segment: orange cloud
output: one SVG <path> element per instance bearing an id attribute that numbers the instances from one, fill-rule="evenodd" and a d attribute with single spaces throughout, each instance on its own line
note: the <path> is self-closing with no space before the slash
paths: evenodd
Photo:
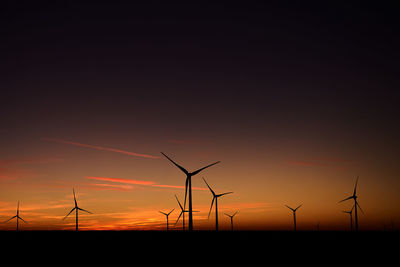
<path id="1" fill-rule="evenodd" d="M 146 158 L 155 159 L 161 158 L 158 156 L 154 156 L 146 154 L 143 154 L 117 149 L 105 147 L 93 145 L 85 144 L 74 142 L 64 140 L 60 139 L 42 138 L 42 140 L 59 143 L 66 144 L 74 145 L 76 146 L 90 148 L 94 149 L 99 150 L 114 152 L 128 155 L 133 156 Z"/>

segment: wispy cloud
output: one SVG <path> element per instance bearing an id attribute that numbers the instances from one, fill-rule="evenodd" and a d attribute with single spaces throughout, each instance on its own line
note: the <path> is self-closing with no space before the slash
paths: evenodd
<path id="1" fill-rule="evenodd" d="M 156 182 L 147 180 L 139 180 L 123 178 L 100 177 L 89 176 L 85 177 L 88 179 L 101 181 L 105 181 L 114 183 L 131 184 L 139 185 L 144 186 L 148 186 L 160 188 L 179 189 L 183 189 L 186 187 L 177 185 L 171 185 L 157 184 Z M 194 190 L 207 190 L 206 188 L 194 187 L 191 188 Z M 133 188 L 134 187 L 130 188 L 133 189 Z"/>
<path id="2" fill-rule="evenodd" d="M 140 180 L 138 180 L 122 178 L 118 178 L 102 177 L 87 176 L 86 178 L 94 180 L 106 181 L 111 182 L 122 183 L 126 184 L 145 185 L 153 185 L 156 183 L 152 181 Z"/>
<path id="3" fill-rule="evenodd" d="M 118 149 L 93 145 L 69 141 L 61 139 L 42 138 L 42 140 L 52 142 L 64 144 L 67 144 L 82 147 L 89 148 L 99 150 L 112 152 L 124 154 L 131 156 L 146 158 L 153 159 L 157 159 L 161 157 L 157 156 L 153 156 L 153 155 L 137 153 Z"/>

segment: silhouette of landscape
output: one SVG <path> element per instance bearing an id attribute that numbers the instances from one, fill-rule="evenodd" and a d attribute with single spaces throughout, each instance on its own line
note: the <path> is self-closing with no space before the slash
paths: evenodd
<path id="1" fill-rule="evenodd" d="M 186 266 L 189 260 L 194 260 L 193 265 L 210 264 L 210 258 L 214 264 L 233 264 L 239 261 L 246 265 L 264 265 L 285 266 L 297 263 L 309 266 L 350 266 L 351 264 L 374 263 L 384 266 L 396 258 L 397 248 L 396 243 L 400 236 L 399 232 L 368 231 L 364 232 L 332 231 L 242 231 L 186 231 L 164 231 L 48 231 L 0 232 L 0 236 L 3 244 L 8 244 L 3 252 L 7 255 L 7 251 L 14 253 L 17 246 L 19 253 L 24 253 L 25 259 L 34 259 L 38 262 L 59 262 L 53 259 L 68 259 L 68 255 L 74 251 L 78 251 L 80 264 L 88 263 L 92 264 L 101 263 L 123 264 L 128 262 L 149 261 L 150 265 L 165 263 L 165 259 L 170 259 L 173 266 Z M 52 255 L 50 259 L 39 259 L 44 253 Z"/>

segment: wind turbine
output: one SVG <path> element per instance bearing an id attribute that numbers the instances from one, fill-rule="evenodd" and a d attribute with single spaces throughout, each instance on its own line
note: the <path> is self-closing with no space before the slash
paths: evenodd
<path id="1" fill-rule="evenodd" d="M 226 216 L 230 217 L 231 225 L 231 231 L 233 231 L 233 217 L 239 212 L 237 211 L 232 215 L 230 215 L 226 213 L 224 213 Z"/>
<path id="2" fill-rule="evenodd" d="M 347 200 L 352 199 L 354 200 L 354 206 L 355 224 L 355 231 L 358 231 L 358 222 L 357 207 L 359 208 L 362 213 L 363 213 L 363 211 L 359 205 L 357 199 L 358 197 L 356 193 L 357 187 L 359 176 L 357 176 L 355 185 L 353 193 L 353 195 L 342 200 L 337 203 L 340 203 Z"/>
<path id="3" fill-rule="evenodd" d="M 192 191 L 191 180 L 192 176 L 193 176 L 199 173 L 203 170 L 216 164 L 220 163 L 220 161 L 211 164 L 192 172 L 187 171 L 186 169 L 179 165 L 162 152 L 160 153 L 163 155 L 177 167 L 186 175 L 185 188 L 185 196 L 184 207 L 186 207 L 186 199 L 188 191 L 189 191 L 189 197 L 188 195 L 189 201 L 189 231 L 193 231 L 193 220 L 192 211 L 193 213 L 192 206 Z"/>
<path id="4" fill-rule="evenodd" d="M 352 215 L 354 207 L 354 205 L 350 211 L 343 211 L 341 212 L 346 213 L 350 215 L 350 231 L 353 231 L 353 224 Z"/>
<path id="5" fill-rule="evenodd" d="M 179 200 L 175 194 L 175 196 L 179 205 L 181 209 L 181 212 L 179 216 L 178 217 L 177 222 L 176 220 L 175 225 L 177 224 L 181 216 L 182 216 L 183 220 L 183 225 L 182 223 L 183 229 L 184 232 L 185 228 L 185 213 L 186 213 L 189 211 L 184 209 L 184 208 L 181 204 Z M 192 211 L 195 212 L 200 212 L 198 211 Z"/>
<path id="6" fill-rule="evenodd" d="M 26 221 L 19 216 L 19 202 L 18 200 L 17 209 L 17 214 L 6 221 L 3 223 L 5 223 L 15 218 L 18 220 L 16 220 L 17 222 L 17 226 L 16 230 L 18 233 L 19 229 L 19 219 L 26 223 Z"/>
<path id="7" fill-rule="evenodd" d="M 294 209 L 290 207 L 287 205 L 285 205 L 285 206 L 293 211 L 294 227 L 294 231 L 296 231 L 296 211 L 303 205 L 300 205 L 296 208 Z"/>
<path id="8" fill-rule="evenodd" d="M 179 200 L 175 194 L 175 197 L 180 207 L 181 211 L 181 212 L 178 217 L 177 222 L 176 220 L 175 225 L 177 224 L 181 216 L 184 216 L 182 217 L 183 221 L 183 232 L 185 229 L 185 218 L 184 213 L 187 212 L 188 212 L 188 211 L 184 209 L 184 208 L 181 204 Z"/>
<path id="9" fill-rule="evenodd" d="M 169 229 L 169 218 L 168 220 L 169 215 L 173 212 L 174 209 L 172 209 L 169 213 L 165 213 L 161 211 L 158 211 L 161 213 L 165 215 L 167 220 L 167 232 Z"/>
<path id="10" fill-rule="evenodd" d="M 78 231 L 78 210 L 80 210 L 86 212 L 90 214 L 94 214 L 90 212 L 79 207 L 78 207 L 75 195 L 74 189 L 73 188 L 73 192 L 75 207 L 62 219 L 65 220 L 75 209 L 76 213 L 76 231 Z"/>
<path id="11" fill-rule="evenodd" d="M 232 192 L 228 192 L 220 194 L 215 194 L 215 193 L 211 188 L 203 177 L 203 179 L 206 184 L 213 195 L 213 198 L 211 203 L 210 210 L 208 215 L 208 219 L 209 218 L 212 208 L 215 199 L 215 209 L 216 227 L 216 231 L 218 231 L 218 206 L 217 202 L 218 198 L 219 197 L 223 196 L 227 194 L 234 193 Z"/>

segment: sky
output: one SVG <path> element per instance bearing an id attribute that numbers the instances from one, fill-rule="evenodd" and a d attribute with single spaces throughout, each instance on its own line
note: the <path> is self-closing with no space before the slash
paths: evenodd
<path id="1" fill-rule="evenodd" d="M 181 221 L 174 226 L 180 210 L 174 195 L 183 202 L 185 175 L 161 155 L 162 151 L 187 169 L 193 171 L 216 161 L 222 162 L 193 177 L 194 229 L 214 229 L 214 210 L 208 218 L 212 195 L 203 181 L 203 176 L 216 193 L 234 191 L 218 200 L 220 229 L 230 229 L 230 219 L 222 214 L 238 212 L 234 220 L 236 230 L 292 230 L 292 213 L 285 206 L 302 206 L 297 213 L 297 229 L 314 230 L 319 225 L 322 230 L 348 230 L 349 218 L 341 211 L 351 209 L 352 202 L 337 203 L 352 194 L 355 180 L 359 176 L 358 191 L 359 203 L 364 212 L 359 214 L 360 230 L 379 230 L 390 224 L 400 227 L 399 113 L 399 23 L 397 11 L 390 3 L 323 3 L 305 2 L 297 3 L 253 1 L 239 4 L 216 1 L 174 4 L 163 1 L 148 1 L 144 4 L 100 3 L 37 3 L 9 0 L 1 10 L 0 113 L 0 222 L 16 215 L 17 202 L 20 201 L 20 216 L 28 222 L 19 224 L 21 230 L 74 230 L 74 216 L 61 220 L 74 206 L 72 188 L 74 188 L 79 206 L 93 213 L 80 215 L 80 228 L 87 230 L 164 230 L 166 225 L 165 212 L 175 209 L 170 216 L 170 229 L 181 229 Z M 0 224 L 0 230 L 15 230 L 15 221 Z"/>

